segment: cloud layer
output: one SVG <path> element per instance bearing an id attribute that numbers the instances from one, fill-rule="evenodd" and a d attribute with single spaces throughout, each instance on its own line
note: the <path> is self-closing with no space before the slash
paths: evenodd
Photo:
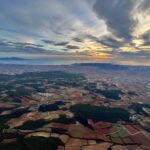
<path id="1" fill-rule="evenodd" d="M 13 0 L 13 4 L 10 0 L 1 0 L 0 5 L 0 52 L 1 56 L 15 55 L 20 54 L 24 55 L 27 54 L 34 57 L 37 55 L 42 57 L 44 55 L 55 56 L 53 55 L 69 57 L 71 55 L 76 56 L 89 57 L 99 59 L 107 59 L 114 62 L 120 60 L 133 60 L 139 62 L 139 60 L 148 60 L 150 56 L 150 1 L 148 0 L 76 0 L 41 0 Z"/>

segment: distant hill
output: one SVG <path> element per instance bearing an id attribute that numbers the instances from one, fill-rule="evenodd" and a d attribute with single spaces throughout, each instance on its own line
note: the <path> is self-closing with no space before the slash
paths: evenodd
<path id="1" fill-rule="evenodd" d="M 17 61 L 26 60 L 30 60 L 28 59 L 16 57 L 2 57 L 4 58 L 0 58 L 0 61 Z"/>
<path id="2" fill-rule="evenodd" d="M 111 70 L 134 70 L 135 69 L 139 70 L 143 69 L 141 70 L 146 69 L 150 69 L 150 67 L 148 66 L 136 66 L 122 65 L 107 63 L 81 63 L 77 64 L 72 64 L 76 66 L 91 67 L 96 67 L 100 69 Z"/>
<path id="3" fill-rule="evenodd" d="M 115 69 L 120 70 L 124 70 L 128 69 L 128 66 L 119 65 L 106 63 L 82 63 L 78 64 L 73 64 L 75 65 L 82 66 L 93 67 L 97 67 L 101 69 L 109 69 L 110 71 L 110 69 L 114 70 Z"/>

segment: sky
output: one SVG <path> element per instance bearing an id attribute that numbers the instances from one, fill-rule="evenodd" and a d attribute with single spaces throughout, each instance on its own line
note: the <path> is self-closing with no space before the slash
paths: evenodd
<path id="1" fill-rule="evenodd" d="M 103 62 L 108 62 L 121 64 L 138 65 L 146 65 L 150 66 L 150 0 L 0 0 L 0 57 L 10 57 L 33 58 L 44 58 L 48 59 L 55 58 L 68 59 L 87 60 L 92 62 L 96 61 Z"/>

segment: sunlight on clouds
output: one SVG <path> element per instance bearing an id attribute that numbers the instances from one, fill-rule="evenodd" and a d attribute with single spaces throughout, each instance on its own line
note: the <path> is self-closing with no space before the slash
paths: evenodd
<path id="1" fill-rule="evenodd" d="M 150 53 L 150 45 L 146 45 L 148 46 L 145 45 L 141 46 L 138 48 L 149 51 Z"/>
<path id="2" fill-rule="evenodd" d="M 84 42 L 79 42 L 81 43 L 73 41 L 70 43 L 78 46 L 81 48 L 78 50 L 82 51 L 89 50 L 92 52 L 94 52 L 98 50 L 101 51 L 108 51 L 112 50 L 112 48 L 105 46 L 100 43 L 98 43 L 90 39 L 87 38 L 82 41 Z"/>
<path id="3" fill-rule="evenodd" d="M 4 39 L 8 42 L 1 42 L 1 52 L 8 54 L 15 56 L 18 54 L 23 53 L 22 57 L 27 53 L 33 57 L 47 57 L 48 54 L 51 57 L 78 57 L 98 59 L 105 59 L 117 61 L 120 58 L 128 59 L 128 55 L 135 60 L 139 59 L 139 55 L 144 56 L 147 60 L 150 50 L 149 40 L 150 22 L 150 13 L 148 7 L 144 2 L 149 0 L 116 0 L 112 3 L 106 0 L 43 0 L 15 0 L 13 3 L 8 0 L 3 0 L 3 2 L 0 6 L 0 39 Z M 45 40 L 50 42 L 43 42 Z M 65 42 L 67 44 L 60 44 Z"/>
<path id="4" fill-rule="evenodd" d="M 138 6 L 140 6 L 141 3 L 138 3 L 137 9 L 134 10 L 133 17 L 136 21 L 137 22 L 136 26 L 134 26 L 133 36 L 138 38 L 139 37 L 150 29 L 150 16 L 149 14 L 150 12 L 145 10 L 140 10 L 139 11 Z"/>
<path id="5" fill-rule="evenodd" d="M 125 47 L 121 47 L 120 50 L 124 52 L 129 52 L 134 53 L 139 51 L 140 50 L 134 47 L 128 46 L 123 46 Z"/>
<path id="6" fill-rule="evenodd" d="M 101 53 L 96 53 L 96 54 L 92 56 L 92 58 L 96 58 L 105 59 L 111 59 L 115 57 L 116 56 L 110 55 L 112 54 L 105 53 L 99 52 Z"/>
<path id="7" fill-rule="evenodd" d="M 114 56 L 110 54 L 101 52 L 90 51 L 86 50 L 88 51 L 77 52 L 76 54 L 78 54 L 78 58 L 81 54 L 83 58 L 87 58 L 96 59 L 110 59 L 114 58 Z"/>
<path id="8" fill-rule="evenodd" d="M 139 46 L 143 44 L 144 44 L 144 40 L 140 39 L 134 39 L 133 38 L 132 43 L 136 45 L 134 46 Z"/>
<path id="9" fill-rule="evenodd" d="M 24 42 L 27 44 L 33 44 L 33 40 L 29 39 Z"/>

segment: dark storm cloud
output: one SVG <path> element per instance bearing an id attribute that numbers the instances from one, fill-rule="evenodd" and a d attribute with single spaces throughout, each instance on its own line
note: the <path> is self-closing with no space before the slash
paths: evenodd
<path id="1" fill-rule="evenodd" d="M 46 40 L 42 40 L 44 43 L 49 44 L 53 44 L 54 42 L 55 41 Z"/>
<path id="2" fill-rule="evenodd" d="M 148 30 L 148 31 L 144 33 L 141 37 L 144 41 L 144 45 L 150 45 L 150 30 Z"/>
<path id="3" fill-rule="evenodd" d="M 97 15 L 100 19 L 104 19 L 107 25 L 109 31 L 113 33 L 113 34 L 117 36 L 126 39 L 124 40 L 128 40 L 132 38 L 131 32 L 132 33 L 135 22 L 132 18 L 132 11 L 135 5 L 136 0 L 96 0 L 95 4 L 94 4 L 93 8 Z"/>
<path id="4" fill-rule="evenodd" d="M 142 11 L 149 11 L 150 14 L 150 0 L 142 0 L 141 4 L 139 5 L 138 9 Z"/>
<path id="5" fill-rule="evenodd" d="M 145 42 L 145 44 L 148 44 L 148 42 L 150 46 L 150 30 L 149 30 L 144 34 L 143 33 L 142 37 Z"/>
<path id="6" fill-rule="evenodd" d="M 75 37 L 76 38 L 73 38 L 74 41 L 79 42 L 83 42 L 83 39 Z"/>
<path id="7" fill-rule="evenodd" d="M 44 43 L 53 45 L 58 46 L 64 46 L 70 43 L 68 42 L 56 42 L 48 40 L 42 40 Z"/>
<path id="8" fill-rule="evenodd" d="M 79 49 L 79 47 L 74 45 L 67 45 L 66 48 L 71 49 Z"/>
<path id="9" fill-rule="evenodd" d="M 106 46 L 113 48 L 118 48 L 124 44 L 124 42 L 117 41 L 117 40 L 111 37 L 106 36 L 101 39 L 96 42 L 98 42 Z"/>
<path id="10" fill-rule="evenodd" d="M 94 41 L 98 41 L 99 39 L 95 36 L 90 34 L 87 34 L 83 36 L 86 37 Z"/>
<path id="11" fill-rule="evenodd" d="M 64 46 L 70 43 L 66 42 L 61 42 L 59 43 L 54 43 L 55 46 Z"/>
<path id="12" fill-rule="evenodd" d="M 142 38 L 145 40 L 150 40 L 150 30 L 148 30 L 144 35 L 143 33 Z"/>
<path id="13" fill-rule="evenodd" d="M 118 48 L 124 44 L 126 42 L 121 41 L 123 42 L 117 40 L 114 38 L 110 36 L 104 36 L 100 38 L 98 38 L 92 35 L 86 35 L 87 38 L 91 39 L 91 40 L 106 46 L 113 48 Z"/>

